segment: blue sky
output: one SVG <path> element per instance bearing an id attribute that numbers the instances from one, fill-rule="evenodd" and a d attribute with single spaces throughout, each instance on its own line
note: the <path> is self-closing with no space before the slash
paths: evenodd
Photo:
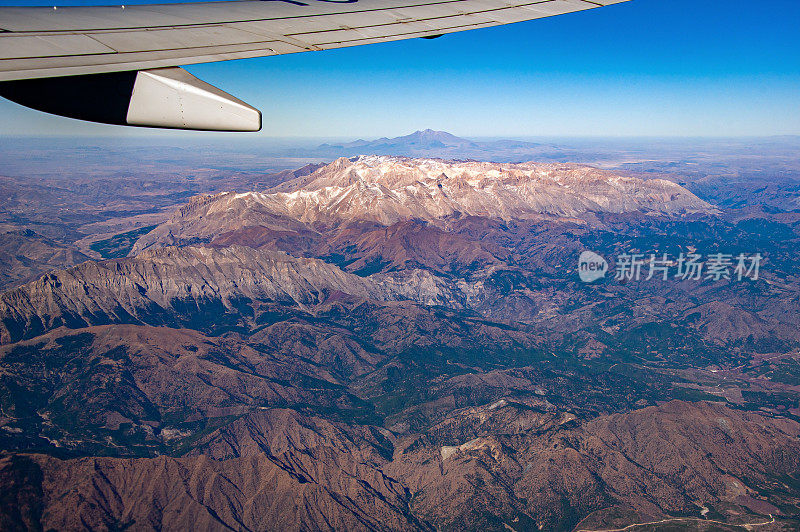
<path id="1" fill-rule="evenodd" d="M 436 40 L 415 40 L 321 52 L 191 66 L 186 69 L 263 110 L 265 137 L 370 137 L 398 135 L 425 128 L 446 130 L 462 136 L 744 136 L 800 134 L 800 2 L 794 0 L 634 0 L 610 7 L 507 26 L 448 35 Z M 25 110 L 0 100 L 0 134 L 164 135 L 158 132 L 88 124 Z M 50 2 L 2 2 L 8 6 Z"/>

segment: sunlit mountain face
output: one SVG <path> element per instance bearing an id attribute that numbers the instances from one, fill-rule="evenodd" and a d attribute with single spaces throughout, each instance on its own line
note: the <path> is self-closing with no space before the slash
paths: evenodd
<path id="1" fill-rule="evenodd" d="M 666 530 L 795 530 L 800 524 L 800 223 L 796 139 L 770 139 L 758 155 L 729 143 L 693 147 L 666 143 L 659 152 L 643 153 L 641 146 L 465 139 L 437 131 L 421 131 L 404 137 L 309 146 L 218 157 L 213 152 L 155 151 L 168 172 L 144 163 L 139 171 L 107 171 L 102 149 L 85 157 L 82 176 L 67 180 L 52 160 L 65 152 L 41 153 L 41 169 L 53 164 L 53 173 L 3 178 L 0 320 L 0 529 L 471 530 Z"/>

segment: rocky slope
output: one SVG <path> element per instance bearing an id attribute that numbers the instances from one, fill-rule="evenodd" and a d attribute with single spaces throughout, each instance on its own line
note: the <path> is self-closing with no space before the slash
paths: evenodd
<path id="1" fill-rule="evenodd" d="M 630 179 L 582 166 L 514 165 L 375 157 L 339 161 L 313 172 L 299 170 L 293 183 L 277 191 L 197 197 L 137 244 L 138 254 L 52 272 L 0 296 L 0 529 L 475 530 L 601 530 L 680 516 L 697 529 L 768 522 L 775 531 L 800 523 L 800 408 L 800 314 L 796 217 L 738 219 L 721 214 L 671 183 Z M 759 280 L 604 279 L 585 285 L 576 276 L 577 255 L 588 248 L 608 258 L 612 272 L 619 253 L 762 253 L 765 259 Z"/>
<path id="2" fill-rule="evenodd" d="M 644 211 L 656 214 L 679 214 L 689 212 L 716 212 L 711 206 L 675 183 L 663 180 L 644 180 L 622 176 L 588 166 L 538 163 L 504 164 L 468 161 L 452 162 L 435 159 L 414 159 L 380 156 L 362 156 L 352 160 L 342 158 L 311 174 L 279 185 L 276 189 L 289 191 L 286 196 L 278 196 L 289 214 L 304 221 L 330 218 L 375 220 L 387 225 L 402 219 L 416 218 L 432 221 L 457 214 L 505 219 L 523 219 L 540 214 L 574 216 L 587 212 L 623 212 Z"/>
<path id="3" fill-rule="evenodd" d="M 243 418 L 221 433 L 216 433 L 206 442 L 206 454 L 179 458 L 133 459 L 96 458 L 64 461 L 42 456 L 2 457 L 0 476 L 12 476 L 11 468 L 40 471 L 40 482 L 30 487 L 41 495 L 34 526 L 59 530 L 91 529 L 106 530 L 132 526 L 137 529 L 250 530 L 406 530 L 427 528 L 408 512 L 409 493 L 399 482 L 384 475 L 379 468 L 391 446 L 376 429 L 352 427 L 300 415 L 292 411 L 270 410 Z M 228 457 L 218 460 L 215 455 Z"/>
<path id="4" fill-rule="evenodd" d="M 716 507 L 726 502 L 759 508 L 758 490 L 774 494 L 774 500 L 797 501 L 792 489 L 773 480 L 776 475 L 797 471 L 798 436 L 800 427 L 796 422 L 782 421 L 765 428 L 759 415 L 737 413 L 719 406 L 673 402 L 657 407 L 604 417 L 585 423 L 570 417 L 553 418 L 529 427 L 518 423 L 529 411 L 525 404 L 495 404 L 481 412 L 470 411 L 461 416 L 481 416 L 477 430 L 463 435 L 461 440 L 427 436 L 399 445 L 389 471 L 408 484 L 415 496 L 413 509 L 442 529 L 500 529 L 504 523 L 523 529 L 569 529 L 575 525 L 575 516 L 613 507 L 633 508 L 637 514 L 660 518 L 673 514 L 699 515 L 700 506 Z M 495 427 L 497 417 L 505 422 Z"/>
<path id="5" fill-rule="evenodd" d="M 59 329 L 32 340 L 0 348 L 0 367 L 4 377 L 0 389 L 3 405 L 0 438 L 4 448 L 50 448 L 67 452 L 136 455 L 145 455 L 173 450 L 206 429 L 209 420 L 223 420 L 269 406 L 304 405 L 351 412 L 356 417 L 364 405 L 344 389 L 341 377 L 312 360 L 234 339 L 211 338 L 191 330 L 129 325 L 106 325 L 75 330 Z"/>
<path id="6" fill-rule="evenodd" d="M 90 259 L 72 246 L 67 246 L 38 234 L 30 230 L 13 230 L 4 232 L 0 231 L 0 291 L 39 276 L 44 272 L 53 269 L 73 266 Z"/>
<path id="7" fill-rule="evenodd" d="M 155 325 L 195 325 L 205 329 L 232 328 L 257 324 L 262 313 L 277 305 L 302 307 L 316 304 L 339 292 L 357 298 L 385 301 L 407 299 L 432 304 L 454 299 L 440 281 L 423 271 L 401 276 L 358 277 L 320 260 L 291 257 L 283 253 L 235 246 L 221 249 L 191 247 L 154 249 L 131 258 L 86 263 L 74 268 L 48 274 L 35 281 L 0 295 L 0 344 L 34 336 L 63 325 L 73 328 L 106 323 L 141 323 Z"/>
<path id="8" fill-rule="evenodd" d="M 271 193 L 226 193 L 197 200 L 175 213 L 169 221 L 139 240 L 132 250 L 133 255 L 151 246 L 196 241 L 209 241 L 214 236 L 245 227 L 263 227 L 283 231 L 304 231 L 310 235 L 330 224 L 339 225 L 358 221 L 389 225 L 400 221 L 419 220 L 440 224 L 446 219 L 467 216 L 508 220 L 538 219 L 544 216 L 575 217 L 590 213 L 623 213 L 642 212 L 654 215 L 674 215 L 717 212 L 714 208 L 675 183 L 664 180 L 644 180 L 622 176 L 587 166 L 526 163 L 522 164 L 504 164 L 473 162 L 448 162 L 431 159 L 411 159 L 381 156 L 364 156 L 351 160 L 342 158 L 310 174 L 281 184 Z"/>
<path id="9" fill-rule="evenodd" d="M 787 419 L 764 427 L 764 418 L 717 406 L 677 402 L 585 422 L 568 415 L 537 414 L 524 404 L 503 402 L 456 415 L 451 424 L 479 417 L 474 437 L 463 441 L 422 434 L 399 440 L 387 430 L 369 426 L 355 427 L 288 410 L 272 409 L 247 416 L 209 435 L 187 457 L 142 459 L 96 458 L 61 460 L 41 455 L 5 455 L 0 458 L 0 478 L 6 486 L 15 485 L 16 509 L 34 529 L 113 529 L 132 526 L 139 529 L 356 530 L 570 530 L 586 515 L 618 513 L 644 522 L 675 513 L 700 516 L 701 509 L 738 509 L 734 523 L 754 523 L 759 513 L 782 513 L 776 504 L 786 508 L 799 502 L 796 493 L 770 479 L 797 474 L 800 425 Z M 0 513 L 0 522 L 15 523 L 8 511 Z"/>

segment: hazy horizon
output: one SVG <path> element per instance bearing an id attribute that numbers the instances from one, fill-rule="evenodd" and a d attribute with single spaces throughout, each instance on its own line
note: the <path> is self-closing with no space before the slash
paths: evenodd
<path id="1" fill-rule="evenodd" d="M 499 140 L 515 140 L 537 142 L 576 141 L 687 141 L 740 141 L 765 139 L 776 140 L 800 140 L 800 134 L 706 135 L 545 135 L 519 134 L 493 135 L 462 133 L 435 127 L 417 127 L 417 128 L 395 134 L 355 135 L 332 135 L 320 136 L 316 135 L 274 136 L 259 134 L 231 132 L 202 132 L 137 128 L 128 128 L 125 134 L 111 137 L 97 133 L 69 134 L 61 132 L 12 134 L 0 132 L 0 139 L 22 139 L 60 140 L 76 142 L 81 141 L 157 141 L 162 145 L 164 140 L 184 141 L 232 141 L 231 146 L 275 142 L 350 142 L 360 140 L 370 141 L 385 138 L 391 139 L 406 136 L 426 130 L 450 134 L 463 139 L 484 141 Z"/>

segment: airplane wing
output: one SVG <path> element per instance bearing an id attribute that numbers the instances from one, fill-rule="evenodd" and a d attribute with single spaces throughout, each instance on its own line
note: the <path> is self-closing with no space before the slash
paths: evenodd
<path id="1" fill-rule="evenodd" d="M 233 113 L 235 122 L 248 117 L 247 130 L 253 130 L 253 108 L 175 67 L 190 64 L 322 50 L 420 37 L 430 38 L 449 33 L 541 18 L 614 4 L 628 0 L 272 0 L 262 1 L 239 0 L 235 1 L 103 7 L 0 7 L 0 95 L 28 106 L 67 116 L 134 125 L 204 129 L 224 129 L 225 117 Z M 194 124 L 177 116 L 195 113 L 174 108 L 177 101 L 199 111 L 205 106 L 219 107 L 210 121 Z M 101 111 L 103 94 L 113 93 L 118 88 L 108 119 Z M 131 122 L 122 108 L 129 89 L 132 97 L 138 92 L 139 102 L 128 101 L 127 111 L 134 110 Z M 160 102 L 173 107 L 160 120 L 152 107 Z M 52 104 L 53 99 L 82 98 L 85 102 L 63 101 Z"/>

